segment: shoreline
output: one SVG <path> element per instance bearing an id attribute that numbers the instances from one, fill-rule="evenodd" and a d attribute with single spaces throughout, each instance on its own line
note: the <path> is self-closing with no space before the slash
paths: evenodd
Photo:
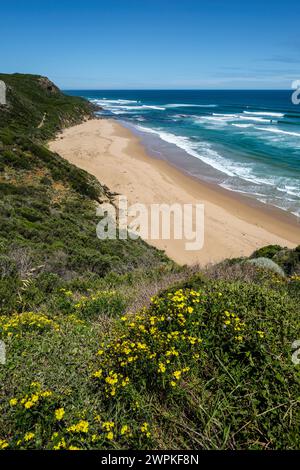
<path id="1" fill-rule="evenodd" d="M 280 236 L 282 236 L 282 229 L 285 230 L 287 228 L 285 224 L 290 224 L 295 227 L 299 228 L 298 242 L 300 243 L 300 218 L 298 218 L 293 214 L 280 208 L 270 204 L 265 204 L 257 199 L 233 190 L 226 189 L 218 185 L 218 184 L 203 180 L 188 172 L 183 166 L 179 167 L 174 163 L 169 160 L 149 155 L 146 156 L 156 162 L 161 162 L 161 166 L 164 171 L 170 171 L 171 166 L 173 175 L 182 184 L 184 183 L 186 189 L 190 188 L 193 180 L 193 184 L 200 185 L 206 188 L 210 193 L 211 200 L 215 199 L 216 203 L 221 197 L 229 203 L 233 204 L 238 211 L 237 215 L 243 219 L 243 211 L 245 204 L 249 210 L 253 209 L 253 216 L 257 215 L 256 211 L 258 210 L 264 212 L 265 216 L 265 223 L 267 227 L 269 222 L 274 223 L 274 217 L 277 217 L 277 222 L 281 228 L 276 232 Z M 143 144 L 140 138 L 136 136 L 129 128 L 129 132 L 137 139 L 140 144 L 144 148 Z M 273 223 L 271 224 L 269 229 L 274 229 Z M 256 219 L 251 219 L 254 224 Z M 287 237 L 289 232 L 285 232 Z M 130 142 L 127 147 L 130 148 Z M 123 128 L 127 130 L 127 126 Z M 186 176 L 185 180 L 182 176 Z"/>
<path id="2" fill-rule="evenodd" d="M 232 257 L 248 256 L 256 249 L 269 244 L 278 244 L 282 246 L 293 247 L 300 243 L 300 225 L 295 216 L 273 206 L 268 206 L 256 200 L 201 180 L 180 169 L 170 162 L 153 157 L 148 154 L 139 137 L 126 127 L 112 119 L 93 119 L 76 126 L 66 129 L 53 141 L 49 142 L 50 149 L 58 153 L 72 163 L 92 174 L 112 191 L 127 196 L 130 204 L 138 202 L 146 204 L 157 203 L 180 204 L 203 202 L 205 206 L 205 241 L 203 249 L 197 252 L 184 250 L 185 240 L 145 240 L 150 244 L 165 251 L 169 257 L 181 264 L 190 264 L 199 263 L 203 265 Z"/>

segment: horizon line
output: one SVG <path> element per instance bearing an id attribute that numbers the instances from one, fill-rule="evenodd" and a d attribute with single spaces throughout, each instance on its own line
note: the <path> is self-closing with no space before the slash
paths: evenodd
<path id="1" fill-rule="evenodd" d="M 295 90 L 291 88 L 249 88 L 215 88 L 217 89 L 209 88 L 61 88 L 62 91 L 291 91 Z"/>

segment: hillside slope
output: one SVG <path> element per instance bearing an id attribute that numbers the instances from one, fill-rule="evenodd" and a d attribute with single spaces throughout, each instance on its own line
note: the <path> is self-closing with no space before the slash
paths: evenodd
<path id="1" fill-rule="evenodd" d="M 6 278 L 0 289 L 0 309 L 8 310 L 17 308 L 16 302 L 21 280 L 25 278 L 35 278 L 48 272 L 66 279 L 94 275 L 103 276 L 111 271 L 124 272 L 142 265 L 152 267 L 168 261 L 163 255 L 142 241 L 98 240 L 96 236 L 96 204 L 112 198 L 107 188 L 101 186 L 95 178 L 67 162 L 58 155 L 51 152 L 45 146 L 47 139 L 65 126 L 75 124 L 91 117 L 93 113 L 93 107 L 84 99 L 63 95 L 54 84 L 44 77 L 17 74 L 11 75 L 0 74 L 0 80 L 4 80 L 7 85 L 7 106 L 0 106 L 0 278 Z"/>
<path id="2" fill-rule="evenodd" d="M 7 89 L 7 106 L 1 108 L 0 119 L 0 128 L 6 128 L 17 133 L 24 133 L 28 136 L 42 139 L 49 138 L 62 128 L 74 124 L 80 123 L 83 119 L 91 116 L 94 107 L 87 101 L 78 97 L 70 97 L 63 94 L 48 78 L 36 75 L 12 74 L 0 74 L 0 80 L 5 82 Z"/>

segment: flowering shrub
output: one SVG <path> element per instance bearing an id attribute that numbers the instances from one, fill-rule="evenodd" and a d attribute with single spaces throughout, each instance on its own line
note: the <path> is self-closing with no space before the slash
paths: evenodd
<path id="1" fill-rule="evenodd" d="M 227 310 L 228 305 L 227 296 L 224 303 L 222 292 L 218 289 L 213 290 L 209 296 L 203 292 L 190 289 L 180 289 L 172 293 L 152 299 L 151 306 L 134 315 L 130 313 L 122 317 L 123 326 L 117 330 L 114 338 L 106 343 L 104 342 L 98 352 L 99 360 L 98 367 L 94 372 L 92 376 L 98 386 L 109 398 L 117 396 L 134 383 L 135 388 L 138 384 L 167 389 L 174 389 L 180 385 L 190 371 L 206 359 L 210 345 L 219 344 L 229 352 L 232 358 L 237 358 L 241 355 L 263 351 L 265 344 L 264 320 L 255 323 L 250 318 L 245 320 L 236 313 Z"/>
<path id="2" fill-rule="evenodd" d="M 135 422 L 127 424 L 122 419 L 120 423 L 102 418 L 96 413 L 92 414 L 85 410 L 79 411 L 75 417 L 71 410 L 65 409 L 62 403 L 66 400 L 66 396 L 59 395 L 48 389 L 44 390 L 39 382 L 32 382 L 27 393 L 23 396 L 10 398 L 9 403 L 12 415 L 18 424 L 17 433 L 10 439 L 0 439 L 0 449 L 32 449 L 39 447 L 55 450 L 82 450 L 99 446 L 103 448 L 108 447 L 117 442 L 122 443 L 138 440 L 141 442 L 150 438 L 151 434 L 149 423 L 145 422 Z"/>
<path id="3" fill-rule="evenodd" d="M 0 337 L 7 337 L 19 335 L 25 332 L 34 331 L 40 331 L 48 330 L 52 329 L 58 331 L 59 327 L 58 323 L 54 321 L 44 314 L 39 313 L 39 314 L 31 312 L 26 312 L 22 313 L 16 313 L 10 316 L 0 316 Z"/>
<path id="4" fill-rule="evenodd" d="M 157 388 L 167 390 L 179 388 L 207 359 L 217 347 L 228 364 L 238 361 L 253 366 L 254 357 L 257 365 L 273 358 L 275 339 L 277 343 L 276 348 L 280 347 L 280 335 L 287 336 L 289 326 L 282 323 L 280 316 L 289 308 L 284 303 L 284 296 L 248 286 L 241 288 L 236 304 L 238 285 L 230 286 L 217 282 L 210 290 L 181 289 L 153 299 L 150 307 L 134 315 L 129 313 L 122 318 L 123 325 L 117 329 L 112 340 L 103 343 L 97 354 L 99 358 L 98 366 L 92 376 L 96 384 L 105 394 L 107 398 L 125 396 L 130 387 L 146 386 L 151 389 Z M 272 313 L 276 304 L 276 316 Z M 262 312 L 258 316 L 257 308 Z M 244 295 L 246 299 L 241 303 Z"/>
<path id="5" fill-rule="evenodd" d="M 121 315 L 125 308 L 126 304 L 124 297 L 119 292 L 112 290 L 106 290 L 98 291 L 89 295 L 82 296 L 79 298 L 70 290 L 62 288 L 60 291 L 60 296 L 58 302 L 59 307 L 66 312 L 75 314 L 80 317 L 86 319 L 94 319 L 100 315 L 115 316 Z"/>
<path id="6" fill-rule="evenodd" d="M 181 289 L 173 293 L 169 293 L 166 298 L 153 298 L 149 309 L 144 309 L 137 315 L 128 314 L 122 318 L 123 324 L 123 334 L 117 332 L 115 338 L 107 344 L 103 343 L 102 348 L 98 351 L 99 361 L 99 368 L 92 374 L 97 383 L 104 391 L 107 397 L 113 397 L 126 388 L 134 381 L 135 387 L 139 381 L 146 382 L 152 386 L 161 386 L 165 389 L 176 387 L 191 368 L 185 365 L 199 360 L 202 349 L 202 340 L 199 334 L 202 325 L 200 314 L 201 307 L 200 300 L 201 296 L 199 292 L 192 290 L 185 292 Z"/>
<path id="7" fill-rule="evenodd" d="M 91 319 L 100 315 L 116 316 L 121 314 L 125 307 L 125 303 L 124 299 L 118 292 L 114 291 L 100 291 L 88 297 L 85 296 L 80 298 L 78 302 L 74 305 L 76 312 L 80 317 L 87 318 Z"/>

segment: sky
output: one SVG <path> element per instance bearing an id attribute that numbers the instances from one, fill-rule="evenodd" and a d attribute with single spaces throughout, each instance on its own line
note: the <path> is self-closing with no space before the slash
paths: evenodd
<path id="1" fill-rule="evenodd" d="M 248 1 L 236 0 L 64 0 L 57 1 L 40 0 L 0 0 L 0 73 L 33 73 L 47 76 L 64 89 L 289 89 L 294 80 L 300 79 L 300 36 L 299 32 L 300 4 L 298 0 L 283 1 L 257 0 Z"/>

